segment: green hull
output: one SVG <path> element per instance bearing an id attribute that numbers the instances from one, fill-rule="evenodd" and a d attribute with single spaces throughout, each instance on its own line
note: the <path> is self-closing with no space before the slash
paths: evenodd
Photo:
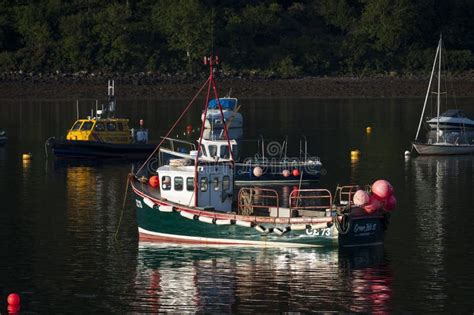
<path id="1" fill-rule="evenodd" d="M 196 215 L 191 218 L 183 217 L 180 211 L 164 212 L 158 210 L 156 206 L 152 208 L 143 201 L 143 197 L 136 193 L 135 198 L 137 220 L 140 239 L 144 241 L 196 244 L 273 247 L 336 246 L 347 246 L 378 245 L 383 243 L 384 224 L 380 217 L 352 219 L 346 231 L 333 224 L 329 227 L 313 229 L 310 227 L 296 230 L 294 229 L 288 230 L 289 225 L 261 224 L 251 227 L 240 226 L 233 222 L 223 225 L 213 223 L 201 222 Z M 280 235 L 281 231 L 286 231 Z"/>

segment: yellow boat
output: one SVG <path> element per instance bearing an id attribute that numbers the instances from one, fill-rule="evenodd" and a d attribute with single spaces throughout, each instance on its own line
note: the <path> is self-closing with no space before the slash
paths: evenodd
<path id="1" fill-rule="evenodd" d="M 114 81 L 109 81 L 108 93 L 109 97 L 108 103 L 105 109 L 97 110 L 93 117 L 90 116 L 84 119 L 78 119 L 69 130 L 65 139 L 61 139 L 51 138 L 47 140 L 47 144 L 51 149 L 54 156 L 58 158 L 103 158 L 126 159 L 140 159 L 148 157 L 156 147 L 156 144 L 148 143 L 148 130 L 143 128 L 143 120 L 140 120 L 140 128 L 136 129 L 130 129 L 128 123 L 128 119 L 114 117 L 116 104 L 114 94 Z"/>

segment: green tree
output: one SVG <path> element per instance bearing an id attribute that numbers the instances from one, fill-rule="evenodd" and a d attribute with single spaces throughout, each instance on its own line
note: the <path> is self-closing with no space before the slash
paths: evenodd
<path id="1" fill-rule="evenodd" d="M 79 70 L 91 70 L 95 64 L 94 43 L 96 43 L 92 33 L 93 21 L 90 14 L 87 12 L 80 12 L 73 15 L 63 16 L 60 21 L 60 29 L 62 37 L 61 49 L 64 60 L 65 67 L 76 71 Z"/>
<path id="2" fill-rule="evenodd" d="M 58 20 L 62 7 L 61 1 L 52 1 L 35 2 L 27 5 L 20 5 L 16 7 L 17 31 L 21 38 L 21 47 L 17 52 L 18 59 L 22 60 L 21 66 L 25 67 L 31 70 L 36 70 L 40 71 L 45 69 L 49 69 L 57 63 L 58 51 L 57 35 Z"/>
<path id="3" fill-rule="evenodd" d="M 211 11 L 196 0 L 167 0 L 159 2 L 154 8 L 152 20 L 156 29 L 166 37 L 169 49 L 175 51 L 179 54 L 176 58 L 179 61 L 187 63 L 187 70 L 193 73 L 193 68 L 196 63 L 211 52 L 213 41 L 213 15 Z"/>
<path id="4" fill-rule="evenodd" d="M 127 4 L 114 3 L 107 6 L 102 10 L 98 12 L 94 15 L 94 25 L 92 29 L 92 34 L 98 39 L 97 43 L 97 53 L 96 58 L 98 65 L 109 71 L 117 70 L 122 71 L 130 70 L 130 63 L 133 54 L 130 43 L 130 21 L 132 13 Z"/>

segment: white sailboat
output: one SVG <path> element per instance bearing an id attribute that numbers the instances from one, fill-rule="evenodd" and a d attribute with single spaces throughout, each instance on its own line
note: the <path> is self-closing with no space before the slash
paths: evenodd
<path id="1" fill-rule="evenodd" d="M 473 140 L 468 141 L 464 128 L 459 129 L 454 132 L 451 132 L 443 127 L 443 121 L 440 114 L 441 98 L 441 74 L 442 52 L 442 37 L 440 37 L 434 60 L 433 66 L 423 108 L 414 142 L 412 144 L 417 153 L 421 155 L 452 155 L 469 154 L 474 153 L 474 145 Z M 429 133 L 426 142 L 418 141 L 418 139 L 429 95 L 431 91 L 431 86 L 436 67 L 438 64 L 438 70 L 437 77 L 438 81 L 437 88 L 437 92 L 432 92 L 437 95 L 437 116 L 433 119 L 429 121 L 431 127 L 437 127 L 434 138 L 431 133 Z"/>

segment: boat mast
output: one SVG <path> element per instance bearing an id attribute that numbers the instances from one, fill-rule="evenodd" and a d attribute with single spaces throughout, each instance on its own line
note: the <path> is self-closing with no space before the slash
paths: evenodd
<path id="1" fill-rule="evenodd" d="M 439 53 L 438 72 L 438 84 L 437 103 L 437 123 L 436 140 L 437 144 L 439 141 L 439 126 L 440 106 L 440 96 L 441 92 L 440 89 L 441 75 L 441 71 L 442 51 L 442 37 L 440 34 L 439 47 Z"/>
<path id="2" fill-rule="evenodd" d="M 438 55 L 440 50 L 440 43 L 439 43 L 437 48 L 431 73 L 431 74 L 428 87 L 427 90 L 421 115 L 417 131 L 415 138 L 415 142 L 418 138 L 421 127 L 427 103 L 428 98 L 431 88 L 432 81 L 434 73 Z"/>

